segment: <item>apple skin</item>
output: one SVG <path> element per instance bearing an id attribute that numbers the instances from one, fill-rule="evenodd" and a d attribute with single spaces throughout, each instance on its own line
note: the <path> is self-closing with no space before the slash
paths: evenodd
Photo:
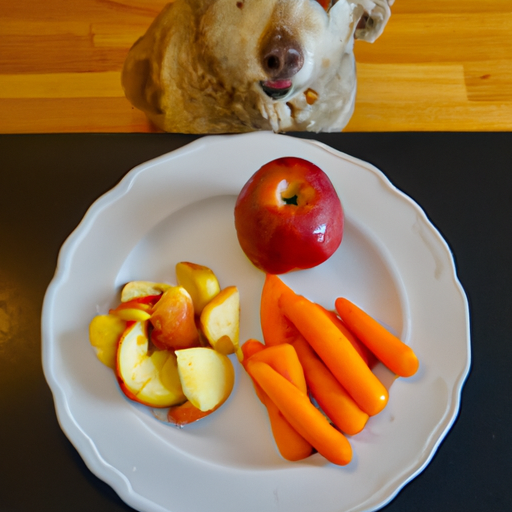
<path id="1" fill-rule="evenodd" d="M 157 303 L 150 318 L 153 329 L 151 333 L 151 340 L 156 347 L 161 350 L 174 350 L 193 347 L 200 345 L 199 335 L 195 321 L 194 305 L 190 294 L 181 286 L 173 286 L 164 292 L 160 299 Z"/>
<path id="2" fill-rule="evenodd" d="M 171 407 L 168 412 L 167 417 L 167 421 L 172 424 L 181 427 L 200 420 L 209 415 L 219 408 L 222 404 L 212 410 L 206 411 L 202 411 L 187 400 L 185 403 Z"/>
<path id="3" fill-rule="evenodd" d="M 338 195 L 327 175 L 317 166 L 306 160 L 295 157 L 285 157 L 271 161 L 259 169 L 244 186 L 237 199 L 234 212 L 236 231 L 241 248 L 255 266 L 269 274 L 283 274 L 291 271 L 312 268 L 326 261 L 337 249 L 342 242 L 344 223 L 344 212 Z"/>

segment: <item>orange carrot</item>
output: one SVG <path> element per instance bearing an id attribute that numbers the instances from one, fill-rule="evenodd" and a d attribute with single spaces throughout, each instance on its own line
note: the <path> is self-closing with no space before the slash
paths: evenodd
<path id="1" fill-rule="evenodd" d="M 254 339 L 248 339 L 241 347 L 243 358 L 242 364 L 253 355 L 265 349 L 265 345 L 259 341 Z"/>
<path id="2" fill-rule="evenodd" d="M 370 416 L 377 414 L 385 407 L 388 399 L 388 391 L 371 371 L 352 345 L 320 306 L 299 295 L 283 294 L 280 303 L 284 313 L 297 328 L 340 383 L 356 402 L 360 408 Z"/>
<path id="3" fill-rule="evenodd" d="M 363 429 L 370 416 L 362 411 L 351 397 L 345 390 L 327 367 L 315 353 L 306 340 L 299 334 L 292 344 L 296 351 L 303 369 L 307 384 L 312 395 L 329 418 L 340 430 L 349 435 L 355 435 Z"/>
<path id="4" fill-rule="evenodd" d="M 265 345 L 270 346 L 280 344 L 288 341 L 296 335 L 297 331 L 293 325 L 283 314 L 279 306 L 279 300 L 282 294 L 294 293 L 280 278 L 275 275 L 267 274 L 263 288 L 261 297 L 260 316 L 262 331 Z"/>
<path id="5" fill-rule="evenodd" d="M 363 359 L 367 365 L 371 367 L 374 357 L 364 344 L 362 344 L 350 330 L 346 326 L 338 315 L 333 311 L 328 310 L 320 306 L 324 309 L 329 316 L 333 322 L 340 330 L 343 334 L 350 342 L 354 347 L 359 354 Z"/>
<path id="6" fill-rule="evenodd" d="M 256 382 L 252 378 L 256 394 L 267 410 L 272 431 L 275 442 L 280 453 L 286 460 L 293 461 L 301 460 L 309 456 L 313 451 L 311 444 L 304 439 L 289 423 L 280 412 L 278 408 Z M 249 339 L 242 346 L 242 351 L 244 355 L 243 365 L 246 367 L 247 361 L 270 349 L 257 340 Z"/>
<path id="7" fill-rule="evenodd" d="M 283 458 L 290 461 L 296 461 L 305 459 L 313 453 L 313 447 L 306 439 L 293 428 L 274 403 L 262 389 L 254 382 L 258 397 L 265 407 L 266 407 L 274 440 L 279 451 Z"/>
<path id="8" fill-rule="evenodd" d="M 292 345 L 286 343 L 269 347 L 254 339 L 248 339 L 242 346 L 242 351 L 244 355 L 243 365 L 249 359 L 267 363 L 275 370 L 295 385 L 305 393 L 307 392 L 307 388 L 303 370 L 296 351 Z"/>
<path id="9" fill-rule="evenodd" d="M 419 366 L 419 361 L 412 349 L 391 333 L 369 315 L 345 298 L 338 298 L 335 302 L 335 307 L 342 319 L 349 328 L 368 348 L 379 360 L 393 372 L 402 377 L 409 377 L 415 374 Z"/>
<path id="10" fill-rule="evenodd" d="M 267 347 L 263 350 L 256 353 L 251 357 L 251 361 L 257 361 L 266 363 L 281 375 L 294 384 L 298 389 L 307 394 L 307 387 L 303 369 L 295 349 L 289 342 L 275 346 Z"/>
<path id="11" fill-rule="evenodd" d="M 352 457 L 352 449 L 348 441 L 343 434 L 333 427 L 325 417 L 311 402 L 309 397 L 277 372 L 266 363 L 248 360 L 247 369 L 251 376 L 274 403 L 295 430 L 300 434 L 321 454 L 332 463 L 340 465 L 345 465 L 349 463 Z"/>

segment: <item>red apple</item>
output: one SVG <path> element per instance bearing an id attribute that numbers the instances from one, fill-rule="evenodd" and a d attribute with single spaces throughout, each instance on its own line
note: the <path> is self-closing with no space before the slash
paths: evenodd
<path id="1" fill-rule="evenodd" d="M 293 156 L 270 161 L 257 171 L 244 186 L 237 199 L 234 215 L 238 239 L 242 249 L 255 266 L 269 274 L 281 274 L 294 270 L 312 268 L 326 261 L 336 250 L 342 241 L 344 221 L 342 205 L 335 189 L 327 175 L 313 163 Z"/>

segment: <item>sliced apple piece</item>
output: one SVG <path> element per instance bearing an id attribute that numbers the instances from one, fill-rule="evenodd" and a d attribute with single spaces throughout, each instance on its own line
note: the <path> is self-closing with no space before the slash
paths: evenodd
<path id="1" fill-rule="evenodd" d="M 125 302 L 121 302 L 116 308 L 109 310 L 109 314 L 117 316 L 123 320 L 132 321 L 144 321 L 149 319 L 153 311 L 154 303 L 158 301 L 161 295 L 151 295 L 149 296 L 139 297 Z"/>
<path id="2" fill-rule="evenodd" d="M 177 364 L 177 358 L 174 352 L 164 351 L 160 351 L 165 353 L 169 352 L 169 355 L 166 360 L 160 371 L 160 379 L 162 383 L 167 389 L 174 390 L 179 390 L 180 399 L 180 403 L 182 403 L 184 396 L 179 375 Z"/>
<path id="3" fill-rule="evenodd" d="M 110 311 L 110 314 L 116 316 L 122 320 L 131 321 L 144 321 L 148 320 L 151 316 L 149 313 L 138 308 L 124 308 L 120 309 L 115 309 Z"/>
<path id="4" fill-rule="evenodd" d="M 220 291 L 220 286 L 217 277 L 211 269 L 205 266 L 187 262 L 181 262 L 176 265 L 176 275 L 178 284 L 182 286 L 188 291 L 192 298 L 196 315 L 200 315 L 205 305 L 213 299 Z"/>
<path id="5" fill-rule="evenodd" d="M 126 327 L 126 322 L 113 314 L 95 316 L 89 324 L 89 337 L 91 345 L 96 349 L 96 355 L 101 362 L 110 368 L 115 369 L 116 363 L 116 356 L 118 343 Z"/>
<path id="6" fill-rule="evenodd" d="M 176 351 L 178 370 L 183 392 L 192 405 L 202 411 L 211 411 L 221 406 L 227 399 L 231 393 L 235 380 L 235 374 L 233 365 L 230 359 L 226 356 L 209 347 L 196 347 Z"/>
<path id="7" fill-rule="evenodd" d="M 230 354 L 238 351 L 239 347 L 240 300 L 239 292 L 236 286 L 229 286 L 217 294 L 204 308 L 200 317 L 200 325 L 203 333 L 212 347 L 219 352 L 225 354 Z"/>
<path id="8" fill-rule="evenodd" d="M 155 295 L 160 295 L 172 286 L 165 283 L 159 283 L 147 281 L 133 281 L 126 284 L 123 288 L 121 294 L 121 302 L 127 302 L 133 299 Z"/>
<path id="9" fill-rule="evenodd" d="M 152 314 L 150 320 L 154 328 L 151 334 L 151 340 L 157 348 L 173 350 L 198 346 L 200 343 L 198 330 L 196 326 L 193 302 L 191 297 L 184 287 L 180 286 L 173 286 L 166 291 L 155 306 Z"/>
<path id="10" fill-rule="evenodd" d="M 171 407 L 168 411 L 167 416 L 167 420 L 168 422 L 180 427 L 197 421 L 211 414 L 215 410 L 202 411 L 195 406 L 188 400 L 182 404 Z"/>
<path id="11" fill-rule="evenodd" d="M 156 350 L 148 354 L 148 322 L 136 322 L 126 329 L 119 342 L 116 371 L 121 388 L 128 398 L 152 407 L 167 407 L 182 403 L 186 400 L 180 382 L 176 361 L 176 357 L 172 351 Z"/>

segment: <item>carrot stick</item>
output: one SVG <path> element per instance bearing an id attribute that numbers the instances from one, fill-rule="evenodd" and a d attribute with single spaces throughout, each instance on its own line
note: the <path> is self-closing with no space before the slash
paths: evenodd
<path id="1" fill-rule="evenodd" d="M 312 395 L 329 418 L 340 430 L 349 435 L 355 435 L 363 429 L 369 417 L 366 413 L 362 411 L 351 397 L 341 385 L 327 367 L 315 353 L 306 340 L 299 334 L 292 344 L 296 351 L 303 369 L 307 384 Z"/>
<path id="2" fill-rule="evenodd" d="M 349 328 L 368 348 L 379 360 L 393 372 L 402 377 L 409 377 L 415 374 L 419 366 L 419 361 L 412 349 L 391 333 L 369 315 L 345 298 L 338 298 L 335 302 L 335 307 L 342 319 Z"/>
<path id="3" fill-rule="evenodd" d="M 334 311 L 330 311 L 320 306 L 324 309 L 329 316 L 333 322 L 350 342 L 369 367 L 372 367 L 372 363 L 375 358 L 364 344 L 362 344 L 350 330 L 346 326 L 338 315 Z"/>
<path id="4" fill-rule="evenodd" d="M 249 339 L 241 346 L 241 350 L 243 355 L 243 359 L 242 364 L 253 355 L 265 349 L 265 345 L 259 341 L 254 339 Z"/>
<path id="5" fill-rule="evenodd" d="M 303 436 L 296 431 L 282 414 L 274 403 L 262 389 L 255 382 L 255 387 L 258 397 L 265 407 L 266 407 L 274 440 L 279 451 L 283 458 L 290 461 L 296 461 L 305 459 L 313 453 L 313 447 Z"/>
<path id="6" fill-rule="evenodd" d="M 280 298 L 283 294 L 294 293 L 280 278 L 275 275 L 267 274 L 263 288 L 261 297 L 260 314 L 261 326 L 265 345 L 270 346 L 286 342 L 295 336 L 297 331 L 293 325 L 283 314 L 279 306 L 279 302 Z"/>
<path id="7" fill-rule="evenodd" d="M 307 387 L 303 369 L 295 348 L 290 343 L 283 343 L 283 344 L 267 347 L 253 354 L 250 358 L 251 361 L 265 362 L 281 375 L 294 384 L 298 389 L 307 394 Z"/>
<path id="8" fill-rule="evenodd" d="M 340 465 L 345 465 L 349 463 L 352 457 L 352 449 L 349 442 L 342 433 L 335 429 L 316 407 L 311 402 L 309 397 L 277 372 L 266 363 L 248 360 L 247 369 L 251 376 L 274 403 L 295 430 L 300 434 L 321 454 L 332 463 Z"/>
<path id="9" fill-rule="evenodd" d="M 363 411 L 372 416 L 380 412 L 386 405 L 388 398 L 388 391 L 371 371 L 352 345 L 320 306 L 299 295 L 283 294 L 280 302 L 284 313 L 297 328 L 340 383 L 356 402 Z"/>
<path id="10" fill-rule="evenodd" d="M 278 408 L 256 382 L 251 377 L 257 396 L 266 408 L 268 414 L 272 432 L 277 447 L 280 453 L 286 460 L 293 461 L 301 460 L 308 457 L 313 451 L 311 444 L 304 439 L 289 423 L 280 412 Z M 265 345 L 256 340 L 250 339 L 245 342 L 242 346 L 242 351 L 244 355 L 243 365 L 246 366 L 248 360 L 261 354 L 270 348 L 266 349 Z"/>

